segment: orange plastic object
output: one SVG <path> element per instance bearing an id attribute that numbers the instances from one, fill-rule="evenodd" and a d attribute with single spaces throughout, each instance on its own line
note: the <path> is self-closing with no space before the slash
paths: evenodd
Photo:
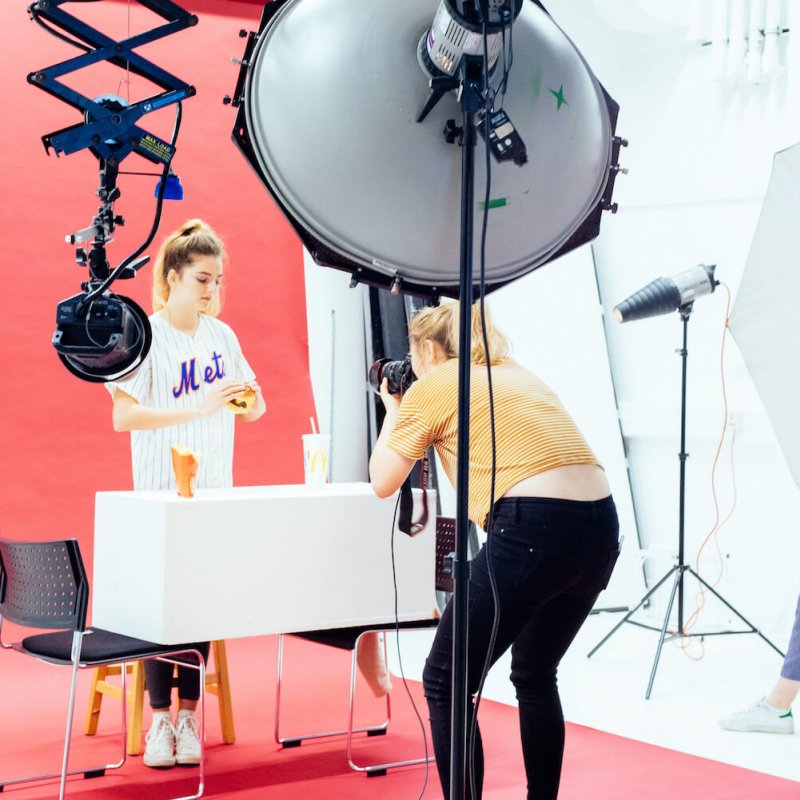
<path id="1" fill-rule="evenodd" d="M 187 448 L 176 445 L 171 446 L 173 467 L 176 477 L 178 496 L 190 498 L 194 496 L 194 491 L 196 478 L 199 462 L 199 456 Z"/>

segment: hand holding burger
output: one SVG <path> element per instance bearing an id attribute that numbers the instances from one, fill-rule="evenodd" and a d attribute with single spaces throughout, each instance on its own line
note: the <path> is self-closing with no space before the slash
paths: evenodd
<path id="1" fill-rule="evenodd" d="M 245 382 L 245 390 L 226 403 L 226 406 L 236 414 L 245 414 L 254 404 L 257 397 L 257 387 L 254 383 Z"/>

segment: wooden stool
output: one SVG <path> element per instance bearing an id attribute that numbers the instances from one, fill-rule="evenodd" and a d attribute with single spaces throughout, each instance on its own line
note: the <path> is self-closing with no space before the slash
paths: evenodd
<path id="1" fill-rule="evenodd" d="M 225 641 L 219 640 L 211 643 L 215 672 L 206 671 L 205 691 L 218 697 L 223 743 L 232 745 L 235 741 L 235 735 Z M 126 689 L 128 708 L 128 730 L 127 755 L 138 755 L 141 751 L 143 709 L 145 681 L 142 660 L 126 664 Z M 103 695 L 108 695 L 121 701 L 122 685 L 107 681 L 107 677 L 120 675 L 121 665 L 95 667 L 91 681 L 88 710 L 85 727 L 85 735 L 94 735 L 97 731 Z"/>

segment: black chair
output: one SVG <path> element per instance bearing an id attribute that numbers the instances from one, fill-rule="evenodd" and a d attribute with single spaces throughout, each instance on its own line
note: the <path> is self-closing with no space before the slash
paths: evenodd
<path id="1" fill-rule="evenodd" d="M 351 769 L 365 773 L 369 777 L 385 775 L 388 769 L 434 761 L 433 755 L 406 760 L 374 764 L 359 764 L 354 761 L 352 749 L 354 733 L 365 733 L 370 737 L 386 734 L 391 720 L 391 703 L 390 694 L 386 694 L 386 720 L 376 725 L 354 728 L 354 713 L 357 670 L 357 648 L 362 637 L 368 632 L 391 633 L 398 629 L 402 631 L 434 628 L 438 623 L 438 617 L 395 624 L 382 624 L 306 632 L 290 635 L 306 640 L 351 652 L 348 728 L 342 730 L 286 736 L 280 734 L 281 690 L 283 675 L 284 649 L 284 635 L 279 635 L 274 736 L 276 742 L 286 748 L 300 746 L 303 741 L 346 735 L 346 760 Z M 449 561 L 455 549 L 455 518 L 438 517 L 436 527 L 436 573 L 435 587 L 438 592 L 452 593 L 453 585 Z M 384 639 L 384 654 L 386 654 L 386 645 Z"/>
<path id="2" fill-rule="evenodd" d="M 64 798 L 67 775 L 83 773 L 85 778 L 102 776 L 106 770 L 120 768 L 125 763 L 127 744 L 125 673 L 124 662 L 153 658 L 198 669 L 202 686 L 205 679 L 205 663 L 194 645 L 161 645 L 86 626 L 89 586 L 77 539 L 42 542 L 18 542 L 0 539 L 0 646 L 34 657 L 51 664 L 70 667 L 72 673 L 67 713 L 66 731 L 61 770 L 57 773 L 0 781 L 0 792 L 8 785 L 60 777 L 59 799 Z M 78 669 L 118 663 L 122 665 L 122 756 L 119 762 L 90 769 L 68 770 L 68 762 Z M 50 633 L 29 636 L 14 644 L 2 644 L 2 620 L 30 628 L 49 629 Z M 175 800 L 197 800 L 204 792 L 204 706 L 201 692 L 199 712 L 201 755 L 197 793 Z M 176 658 L 193 654 L 194 659 Z"/>

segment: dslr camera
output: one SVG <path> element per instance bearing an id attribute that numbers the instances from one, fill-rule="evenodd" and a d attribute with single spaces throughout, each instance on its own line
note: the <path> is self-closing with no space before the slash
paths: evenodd
<path id="1" fill-rule="evenodd" d="M 404 394 L 416 379 L 411 366 L 410 357 L 400 360 L 392 360 L 385 358 L 374 361 L 369 370 L 368 375 L 369 384 L 375 393 L 380 394 L 380 387 L 384 378 L 386 378 L 389 394 Z"/>

